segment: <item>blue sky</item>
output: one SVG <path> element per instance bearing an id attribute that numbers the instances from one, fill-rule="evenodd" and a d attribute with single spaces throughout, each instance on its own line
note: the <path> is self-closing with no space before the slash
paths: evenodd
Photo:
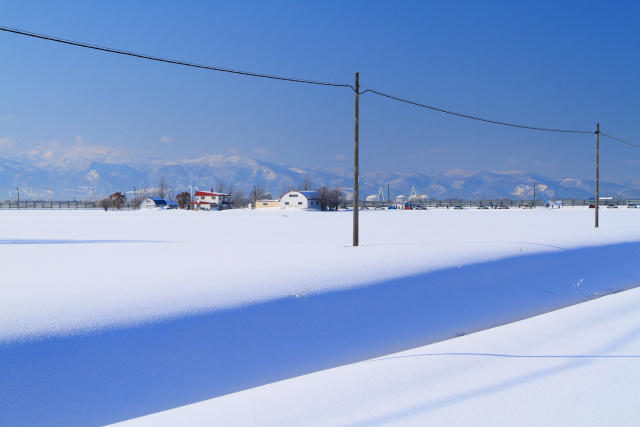
<path id="1" fill-rule="evenodd" d="M 0 25 L 118 49 L 202 64 L 291 77 L 351 84 L 359 71 L 361 85 L 418 102 L 474 116 L 532 126 L 593 131 L 599 121 L 604 132 L 640 145 L 640 3 L 636 1 L 601 2 L 591 1 L 438 1 L 321 1 L 189 1 L 3 1 L 0 5 Z M 41 147 L 62 151 L 76 146 L 103 147 L 127 154 L 165 159 L 192 158 L 212 154 L 239 155 L 303 167 L 351 167 L 353 159 L 353 93 L 350 89 L 312 86 L 206 71 L 104 53 L 0 32 L 0 156 Z M 439 172 L 447 169 L 524 170 L 553 177 L 594 178 L 595 135 L 552 134 L 489 125 L 406 105 L 368 93 L 360 97 L 361 171 L 388 170 Z M 607 181 L 639 180 L 640 150 L 601 138 L 601 177 Z"/>

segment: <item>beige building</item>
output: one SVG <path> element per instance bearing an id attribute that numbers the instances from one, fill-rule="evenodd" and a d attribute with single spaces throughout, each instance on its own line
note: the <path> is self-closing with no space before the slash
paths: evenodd
<path id="1" fill-rule="evenodd" d="M 279 208 L 280 206 L 280 202 L 277 198 L 276 200 L 260 200 L 256 201 L 255 206 L 256 209 L 261 208 Z"/>

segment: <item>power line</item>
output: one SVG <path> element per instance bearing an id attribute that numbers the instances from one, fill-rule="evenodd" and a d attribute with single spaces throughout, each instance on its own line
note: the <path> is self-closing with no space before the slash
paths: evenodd
<path id="1" fill-rule="evenodd" d="M 377 95 L 416 106 L 452 115 L 484 122 L 500 125 L 525 129 L 550 132 L 563 133 L 592 134 L 595 132 L 591 131 L 567 130 L 553 129 L 534 127 L 503 122 L 486 119 L 450 111 L 430 106 L 383 93 L 369 88 L 365 88 L 366 90 L 360 93 L 370 92 Z"/>
<path id="2" fill-rule="evenodd" d="M 255 77 L 300 83 L 326 86 L 350 88 L 355 91 L 355 87 L 348 84 L 301 79 L 232 69 L 205 65 L 159 57 L 111 48 L 63 39 L 56 37 L 39 34 L 7 27 L 0 26 L 0 30 L 7 32 L 64 44 L 117 54 L 155 61 L 202 69 Z M 539 131 L 562 133 L 593 134 L 593 131 L 570 130 L 554 129 L 535 127 L 516 124 L 492 120 L 454 112 L 408 100 L 368 88 L 362 87 L 367 90 L 358 93 L 361 94 L 369 92 L 377 95 L 412 105 L 460 117 L 499 125 Z M 601 134 L 620 142 L 640 149 L 640 146 L 619 139 L 607 134 L 601 132 Z"/>
<path id="3" fill-rule="evenodd" d="M 633 144 L 628 142 L 614 137 L 605 133 L 601 132 L 599 133 L 602 135 L 608 137 L 617 141 L 628 145 L 636 148 L 640 148 L 640 145 Z"/>
<path id="4" fill-rule="evenodd" d="M 237 70 L 219 67 L 198 64 L 137 53 L 79 42 L 59 38 L 25 31 L 6 27 L 0 26 L 0 30 L 7 32 L 60 43 L 101 51 L 167 63 L 215 71 L 264 78 L 293 82 L 317 85 L 350 88 L 355 90 L 352 85 L 302 79 Z"/>

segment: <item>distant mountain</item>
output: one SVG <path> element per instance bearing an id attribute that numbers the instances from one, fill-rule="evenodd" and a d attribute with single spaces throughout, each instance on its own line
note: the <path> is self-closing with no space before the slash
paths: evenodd
<path id="1" fill-rule="evenodd" d="M 15 198 L 16 187 L 20 187 L 21 199 L 90 200 L 118 191 L 130 193 L 134 190 L 147 189 L 157 186 L 163 176 L 175 193 L 198 189 L 215 189 L 220 181 L 233 185 L 238 189 L 248 192 L 256 185 L 264 186 L 275 198 L 292 186 L 298 185 L 307 177 L 315 184 L 341 188 L 352 198 L 352 170 L 342 169 L 301 168 L 235 156 L 214 155 L 193 159 L 166 161 L 147 159 L 128 159 L 107 150 L 77 151 L 61 154 L 35 150 L 7 158 L 0 158 L 0 199 Z M 513 171 L 504 172 L 454 169 L 440 173 L 368 172 L 360 176 L 360 192 L 362 198 L 382 192 L 386 198 L 388 190 L 392 198 L 402 195 L 408 197 L 412 190 L 426 198 L 444 199 L 457 197 L 461 199 L 498 198 L 531 199 L 535 181 L 537 197 L 546 199 L 561 198 L 592 198 L 596 188 L 593 181 L 567 178 L 563 179 L 549 178 L 525 172 Z M 640 180 L 624 184 L 601 183 L 600 194 L 625 198 L 640 198 Z"/>

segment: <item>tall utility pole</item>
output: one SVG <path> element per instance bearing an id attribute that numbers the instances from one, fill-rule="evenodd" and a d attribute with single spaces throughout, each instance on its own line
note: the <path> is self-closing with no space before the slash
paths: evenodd
<path id="1" fill-rule="evenodd" d="M 18 203 L 17 207 L 19 210 L 19 188 L 18 186 L 16 190 L 17 194 L 17 203 Z"/>
<path id="2" fill-rule="evenodd" d="M 354 131 L 354 181 L 353 188 L 354 192 L 353 197 L 353 247 L 359 246 L 359 233 L 358 210 L 359 208 L 358 204 L 359 194 L 359 126 L 358 122 L 359 116 L 359 73 L 355 72 L 355 108 Z"/>
<path id="3" fill-rule="evenodd" d="M 599 208 L 599 133 L 600 135 L 599 127 L 599 123 L 597 123 L 596 138 L 596 166 L 595 189 L 595 204 L 594 202 L 595 210 L 595 227 L 598 228 L 599 224 L 598 212 Z"/>

